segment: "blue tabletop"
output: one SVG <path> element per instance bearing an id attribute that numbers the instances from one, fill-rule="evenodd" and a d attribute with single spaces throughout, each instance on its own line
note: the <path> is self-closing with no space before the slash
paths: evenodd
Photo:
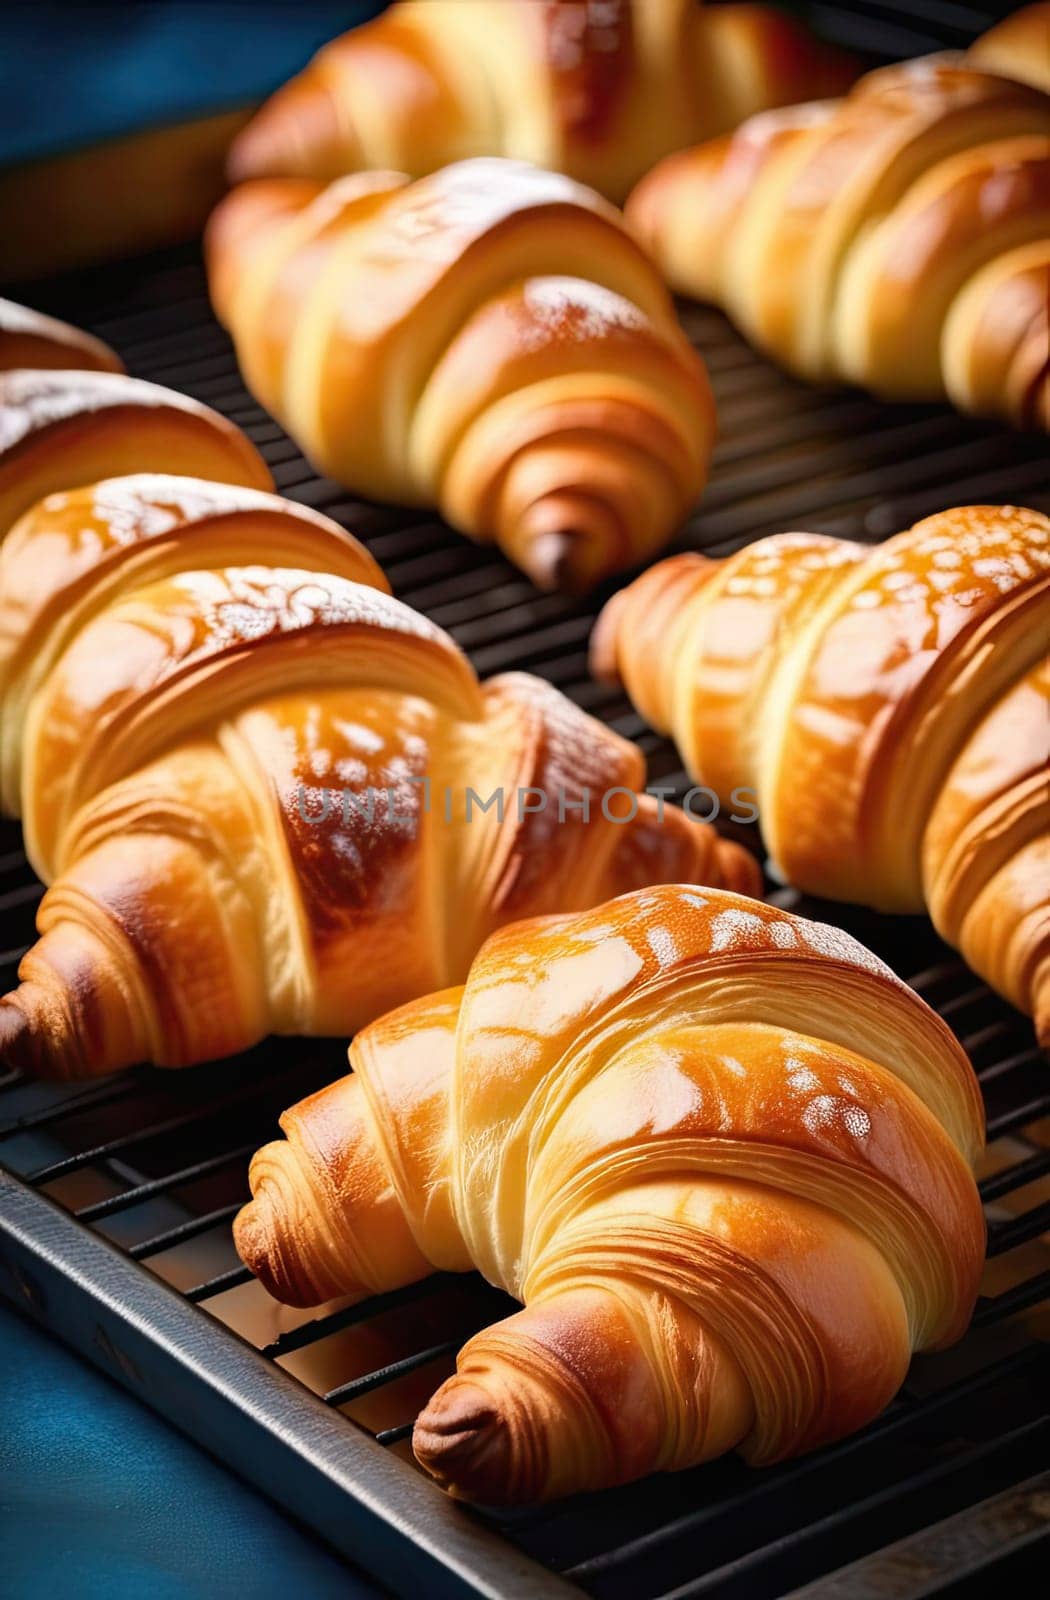
<path id="1" fill-rule="evenodd" d="M 34 1600 L 55 1592 L 69 1600 L 288 1600 L 290 1594 L 316 1600 L 368 1600 L 382 1592 L 342 1563 L 272 1505 L 100 1373 L 19 1316 L 0 1305 L 0 1592 L 5 1600 Z"/>

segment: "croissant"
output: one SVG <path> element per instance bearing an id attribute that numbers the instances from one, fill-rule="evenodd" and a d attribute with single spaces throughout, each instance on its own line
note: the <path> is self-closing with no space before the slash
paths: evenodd
<path id="1" fill-rule="evenodd" d="M 0 299 L 0 372 L 15 368 L 69 368 L 101 371 L 122 372 L 124 368 L 118 357 L 100 340 L 68 324 L 5 299 Z"/>
<path id="2" fill-rule="evenodd" d="M 251 1161 L 252 1200 L 234 1225 L 238 1251 L 272 1294 L 298 1305 L 383 1292 L 432 1272 L 478 1269 L 526 1308 L 474 1336 L 414 1427 L 419 1461 L 458 1494 L 490 1502 L 543 1500 L 698 1463 L 734 1448 L 756 1465 L 811 1449 L 865 1424 L 891 1400 L 913 1352 L 955 1340 L 968 1323 L 983 1260 L 984 1224 L 971 1166 L 983 1143 L 982 1103 L 967 1059 L 945 1024 L 882 964 L 844 933 L 727 892 L 664 885 L 577 915 L 536 919 L 494 934 L 475 958 L 465 984 L 408 1005 L 368 1027 L 350 1047 L 353 1074 L 290 1109 L 280 1120 L 287 1139 L 265 1146 Z"/>
<path id="3" fill-rule="evenodd" d="M 670 298 L 653 267 L 600 197 L 564 178 L 509 162 L 471 161 L 417 182 L 389 174 L 366 174 L 323 189 L 303 180 L 260 181 L 232 192 L 213 217 L 206 244 L 214 304 L 233 335 L 247 384 L 323 472 L 368 497 L 439 507 L 449 521 L 476 540 L 497 542 L 540 586 L 584 586 L 657 550 L 666 542 L 705 482 L 714 428 L 714 410 L 704 367 L 678 326 Z"/>
<path id="4" fill-rule="evenodd" d="M 397 168 L 417 178 L 465 157 L 500 156 L 522 159 L 575 177 L 620 202 L 636 179 L 666 152 L 730 128 L 757 110 L 808 97 L 841 92 L 856 73 L 852 62 L 776 10 L 756 4 L 701 7 L 696 0 L 553 0 L 418 0 L 393 5 L 379 18 L 331 42 L 303 71 L 269 100 L 233 142 L 227 166 L 232 180 L 281 175 L 326 180 L 363 169 Z"/>
<path id="5" fill-rule="evenodd" d="M 86 731 L 72 724 L 39 726 L 57 676 L 77 675 L 86 656 L 80 634 L 100 631 L 99 650 L 122 648 L 128 689 L 147 689 L 134 672 L 149 672 L 156 692 L 164 693 L 164 677 L 142 644 L 133 656 L 134 633 L 108 621 L 117 605 L 140 631 L 147 625 L 147 610 L 132 597 L 189 576 L 202 579 L 209 569 L 250 568 L 262 558 L 294 560 L 302 571 L 328 573 L 387 592 L 387 580 L 369 554 L 337 524 L 307 508 L 257 490 L 168 475 L 144 473 L 124 476 L 47 496 L 15 524 L 0 552 L 0 807 L 7 815 L 19 816 L 26 759 L 52 759 L 31 781 L 26 823 L 29 847 L 41 872 L 53 874 L 63 785 L 75 792 L 74 763 Z M 219 631 L 223 618 L 202 607 L 197 633 L 180 640 L 174 630 L 188 625 L 192 608 L 170 604 L 164 614 L 173 661 L 208 663 L 206 627 Z M 93 695 L 112 693 L 117 675 L 103 654 L 85 664 L 98 687 L 74 680 L 72 691 L 90 705 Z M 121 764 L 125 752 L 108 748 L 111 738 L 130 736 L 118 724 L 101 739 L 96 757 Z M 232 641 L 240 619 L 233 615 L 211 652 Z M 68 713 L 69 701 L 59 697 L 57 715 Z M 96 715 L 106 702 L 95 699 Z"/>
<path id="6" fill-rule="evenodd" d="M 621 889 L 681 876 L 757 890 L 761 874 L 749 854 L 638 789 L 645 779 L 642 754 L 536 679 L 513 673 L 481 685 L 450 638 L 383 592 L 386 582 L 367 553 L 327 518 L 261 493 L 146 474 L 47 497 L 15 526 L 0 553 L 3 797 L 13 811 L 20 799 L 28 856 L 50 888 L 38 910 L 39 941 L 21 961 L 19 988 L 0 1002 L 0 1053 L 43 1074 L 80 1077 L 143 1060 L 178 1066 L 242 1050 L 269 1032 L 344 1033 L 415 994 L 461 977 L 479 943 L 500 922 L 535 911 L 589 905 Z"/>
<path id="7" fill-rule="evenodd" d="M 1050 93 L 1050 2 L 1038 0 L 1002 19 L 970 47 L 966 57 L 972 66 L 1030 84 Z"/>
<path id="8" fill-rule="evenodd" d="M 870 73 L 844 100 L 799 107 L 753 119 L 729 137 L 668 157 L 644 179 L 627 202 L 626 218 L 676 290 L 721 305 L 749 339 L 806 380 L 848 380 L 891 400 L 949 400 L 962 410 L 994 414 L 1022 427 L 1050 427 L 1050 364 L 1047 359 L 1050 288 L 1050 94 L 937 56 Z"/>
<path id="9" fill-rule="evenodd" d="M 599 676 L 620 678 L 642 716 L 674 737 L 696 781 L 724 795 L 740 784 L 755 791 L 766 843 L 782 874 L 805 891 L 897 912 L 928 911 L 938 930 L 990 984 L 1035 1019 L 1042 1038 L 1050 1031 L 1050 669 L 1050 520 L 1033 510 L 979 506 L 946 510 L 875 548 L 819 535 L 792 533 L 763 538 L 722 562 L 689 553 L 661 562 L 609 602 L 594 633 L 591 659 Z"/>
<path id="10" fill-rule="evenodd" d="M 272 487 L 270 473 L 253 445 L 237 427 L 212 410 L 170 390 L 108 370 L 52 370 L 25 368 L 0 372 L 0 542 L 17 519 L 42 497 L 105 477 L 136 471 L 159 471 L 260 488 Z M 87 337 L 68 331 L 86 343 L 69 353 L 82 368 L 93 351 Z M 40 326 L 28 321 L 21 326 L 41 335 Z M 62 337 L 60 331 L 48 330 L 49 340 Z M 0 367 L 5 342 L 0 334 Z M 8 323 L 12 338 L 18 323 Z"/>

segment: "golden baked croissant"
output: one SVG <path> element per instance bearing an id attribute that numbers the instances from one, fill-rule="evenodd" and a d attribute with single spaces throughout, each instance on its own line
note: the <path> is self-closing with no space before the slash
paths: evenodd
<path id="1" fill-rule="evenodd" d="M 144 1058 L 172 1066 L 240 1051 L 268 1032 L 343 1033 L 411 996 L 461 977 L 478 945 L 497 924 L 530 911 L 589 905 L 622 888 L 681 876 L 757 889 L 761 874 L 749 854 L 638 790 L 645 777 L 642 754 L 540 681 L 514 673 L 481 685 L 450 638 L 383 592 L 384 580 L 367 553 L 328 519 L 265 494 L 147 475 L 48 497 L 14 527 L 0 555 L 4 795 L 13 810 L 20 796 L 28 856 L 50 887 L 38 912 L 39 941 L 21 961 L 19 989 L 0 1002 L 0 1053 L 45 1073 L 72 1076 L 105 1072 Z"/>
<path id="2" fill-rule="evenodd" d="M 365 169 L 397 168 L 417 178 L 465 157 L 506 156 L 567 173 L 620 202 L 638 176 L 668 151 L 722 131 L 762 108 L 843 90 L 855 74 L 852 62 L 775 9 L 760 5 L 699 6 L 698 0 L 559 0 L 418 0 L 392 5 L 382 16 L 330 43 L 304 71 L 274 95 L 233 142 L 228 167 L 234 181 L 261 176 L 334 177 Z"/>
<path id="3" fill-rule="evenodd" d="M 414 184 L 395 174 L 364 174 L 323 189 L 302 180 L 262 181 L 236 189 L 218 209 L 209 227 L 207 247 L 214 304 L 234 337 L 247 384 L 322 471 L 368 497 L 438 507 L 450 522 L 480 542 L 494 541 L 539 584 L 583 586 L 653 553 L 665 544 L 705 482 L 714 428 L 713 404 L 703 365 L 678 326 L 670 297 L 652 265 L 599 196 L 564 178 L 516 163 L 479 160 L 460 164 Z"/>
<path id="4" fill-rule="evenodd" d="M 1050 93 L 1050 0 L 1039 0 L 1008 15 L 972 45 L 966 54 L 969 63 L 981 69 L 1032 84 Z"/>
<path id="5" fill-rule="evenodd" d="M 963 410 L 995 413 L 1020 426 L 1050 427 L 1050 363 L 1047 358 L 1050 287 L 1050 95 L 939 56 L 870 73 L 841 101 L 798 107 L 753 119 L 730 137 L 669 157 L 641 182 L 627 204 L 627 219 L 676 290 L 721 304 L 748 338 L 803 378 L 854 381 L 891 400 L 949 399 Z"/>
<path id="6" fill-rule="evenodd" d="M 260 488 L 272 487 L 270 472 L 252 444 L 236 426 L 212 410 L 173 391 L 111 371 L 24 369 L 0 371 L 0 543 L 17 518 L 43 496 L 112 475 L 140 471 L 159 471 Z M 76 350 L 76 362 L 86 366 L 85 351 Z"/>
<path id="7" fill-rule="evenodd" d="M 386 1291 L 435 1271 L 478 1269 L 526 1308 L 474 1337 L 414 1427 L 416 1456 L 455 1492 L 488 1502 L 541 1500 L 697 1463 L 735 1448 L 759 1465 L 813 1448 L 865 1424 L 891 1400 L 914 1351 L 952 1342 L 968 1323 L 983 1260 L 984 1220 L 970 1167 L 983 1144 L 982 1104 L 968 1060 L 946 1026 L 904 983 L 846 934 L 730 893 L 665 885 L 577 915 L 534 920 L 496 933 L 476 956 L 465 985 L 411 1004 L 365 1029 L 349 1050 L 355 1073 L 295 1106 L 280 1119 L 287 1140 L 265 1146 L 251 1163 L 252 1200 L 234 1225 L 239 1253 L 274 1295 L 298 1305 Z"/>
<path id="8" fill-rule="evenodd" d="M 123 366 L 116 354 L 100 340 L 68 324 L 8 300 L 0 299 L 0 372 L 15 368 L 46 368 L 81 369 L 122 372 Z"/>
<path id="9" fill-rule="evenodd" d="M 89 629 L 97 632 L 118 603 L 144 627 L 147 611 L 130 597 L 188 574 L 204 575 L 210 569 L 249 568 L 253 562 L 293 562 L 303 571 L 326 573 L 388 592 L 387 580 L 366 550 L 338 525 L 310 509 L 257 490 L 173 475 L 131 474 L 47 496 L 17 522 L 0 550 L 0 808 L 9 815 L 20 815 L 24 757 L 66 747 L 38 777 L 39 791 L 29 795 L 27 842 L 41 872 L 54 872 L 56 818 L 65 811 L 58 797 L 73 778 L 73 764 L 83 748 L 84 730 L 66 722 L 60 727 L 43 727 L 38 695 L 48 700 L 54 674 L 73 674 L 74 694 L 96 693 L 79 676 L 80 660 L 103 692 L 111 692 L 120 681 L 107 650 L 130 652 L 135 638 L 129 629 L 108 629 L 94 664 L 77 637 Z M 196 633 L 179 640 L 173 630 L 190 625 L 190 606 L 168 613 L 174 659 L 207 661 L 206 610 Z M 147 684 L 132 674 L 152 671 L 156 689 L 166 681 L 142 647 L 123 667 L 133 687 L 144 694 Z M 108 748 L 117 731 L 102 738 L 99 754 L 107 761 L 125 759 L 122 751 Z M 55 822 L 35 823 L 42 814 L 55 816 Z"/>
<path id="10" fill-rule="evenodd" d="M 1050 1028 L 1050 519 L 1031 510 L 977 506 L 945 511 L 876 547 L 800 532 L 763 538 L 722 562 L 687 553 L 658 564 L 610 601 L 599 620 L 591 651 L 599 675 L 620 677 L 638 710 L 654 726 L 672 734 L 693 777 L 721 795 L 746 785 L 756 793 L 766 845 L 786 878 L 811 893 L 899 912 L 928 910 L 938 930 L 989 983 L 1036 1020 L 1042 1037 Z"/>

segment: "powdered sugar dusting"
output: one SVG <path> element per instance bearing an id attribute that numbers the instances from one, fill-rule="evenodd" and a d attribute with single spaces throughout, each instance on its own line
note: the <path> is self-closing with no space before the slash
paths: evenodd
<path id="1" fill-rule="evenodd" d="M 302 570 L 255 566 L 179 574 L 172 584 L 196 601 L 216 634 L 233 639 L 255 639 L 270 632 L 288 632 L 341 625 L 356 625 L 445 644 L 454 649 L 446 634 L 415 611 L 376 590 L 330 574 L 320 575 Z"/>
<path id="2" fill-rule="evenodd" d="M 646 932 L 647 941 L 651 949 L 661 966 L 671 966 L 679 956 L 678 945 L 671 930 L 662 925 L 648 928 Z"/>
<path id="3" fill-rule="evenodd" d="M 10 449 L 35 432 L 70 419 L 121 406 L 158 408 L 162 407 L 209 419 L 217 429 L 230 430 L 230 425 L 192 399 L 151 383 L 110 372 L 17 369 L 0 374 L 0 451 Z"/>
<path id="4" fill-rule="evenodd" d="M 870 552 L 865 565 L 864 581 L 851 598 L 852 609 L 861 610 L 892 604 L 920 605 L 927 600 L 934 611 L 949 605 L 955 610 L 968 612 L 1050 572 L 1050 519 L 1026 508 L 973 506 L 954 508 L 930 517 Z"/>
<path id="5" fill-rule="evenodd" d="M 843 961 L 872 973 L 891 980 L 898 986 L 904 987 L 892 970 L 866 947 L 843 930 L 830 925 L 818 923 L 799 918 L 795 923 L 804 946 L 810 951 L 828 959 Z"/>
<path id="6" fill-rule="evenodd" d="M 577 278 L 552 276 L 527 280 L 523 288 L 523 301 L 528 314 L 528 322 L 522 330 L 523 340 L 527 348 L 540 348 L 555 338 L 560 342 L 582 343 L 603 339 L 612 330 L 636 330 L 649 326 L 647 317 L 637 306 L 622 296 L 596 283 Z"/>
<path id="7" fill-rule="evenodd" d="M 765 930 L 765 923 L 761 917 L 737 907 L 732 907 L 719 912 L 712 921 L 710 949 L 716 952 L 748 947 L 752 944 L 754 936 Z"/>

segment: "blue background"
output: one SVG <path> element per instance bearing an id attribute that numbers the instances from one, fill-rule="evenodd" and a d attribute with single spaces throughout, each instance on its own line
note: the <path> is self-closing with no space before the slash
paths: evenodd
<path id="1" fill-rule="evenodd" d="M 55 4 L 42 0 L 7 5 L 0 0 L 0 164 L 50 155 L 145 126 L 162 125 L 258 101 L 303 65 L 326 40 L 383 9 L 380 0 L 296 0 L 278 5 L 262 0 L 165 3 L 161 0 L 132 0 L 123 4 Z"/>

